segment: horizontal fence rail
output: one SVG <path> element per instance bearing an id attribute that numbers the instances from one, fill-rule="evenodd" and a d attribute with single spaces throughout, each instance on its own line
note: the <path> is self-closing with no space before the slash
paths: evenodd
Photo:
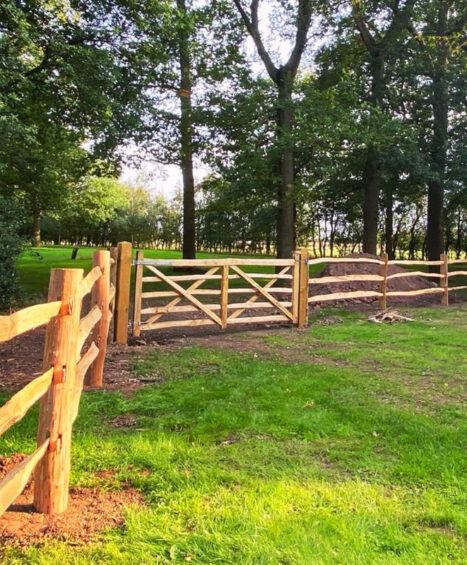
<path id="1" fill-rule="evenodd" d="M 366 263 L 379 265 L 380 271 L 379 275 L 373 274 L 358 274 L 327 277 L 317 277 L 309 279 L 309 285 L 345 282 L 364 282 L 373 281 L 378 283 L 378 290 L 367 290 L 344 292 L 339 292 L 317 295 L 308 297 L 308 303 L 317 303 L 329 301 L 340 301 L 354 299 L 378 298 L 380 309 L 387 309 L 387 297 L 413 297 L 436 294 L 441 294 L 441 303 L 447 306 L 449 302 L 449 292 L 465 290 L 467 286 L 449 286 L 449 278 L 456 276 L 467 276 L 467 271 L 458 270 L 449 272 L 449 265 L 458 264 L 467 264 L 467 260 L 449 260 L 446 254 L 441 254 L 439 261 L 404 260 L 389 260 L 385 253 L 380 259 L 366 258 L 319 258 L 310 260 L 308 264 L 339 263 Z M 440 287 L 410 290 L 398 290 L 388 291 L 387 286 L 388 281 L 398 279 L 412 277 L 424 277 L 428 279 L 437 279 Z M 389 265 L 406 266 L 435 266 L 440 267 L 440 273 L 427 272 L 419 270 L 388 274 Z"/>
<path id="2" fill-rule="evenodd" d="M 21 419 L 36 402 L 40 401 L 40 409 L 36 450 L 10 471 L 0 482 L 0 517 L 21 493 L 30 478 L 34 474 L 34 506 L 39 512 L 50 513 L 62 512 L 67 508 L 72 425 L 78 413 L 82 389 L 85 382 L 94 386 L 101 386 L 108 331 L 115 297 L 115 287 L 111 280 L 112 262 L 109 251 L 96 251 L 93 256 L 93 268 L 85 278 L 81 269 L 52 269 L 50 277 L 48 303 L 36 305 L 0 318 L 0 341 L 10 340 L 30 330 L 47 324 L 42 373 L 10 398 L 0 409 L 0 436 Z M 91 293 L 91 307 L 88 315 L 81 316 L 83 298 Z M 91 339 L 90 345 L 83 354 L 81 349 Z"/>

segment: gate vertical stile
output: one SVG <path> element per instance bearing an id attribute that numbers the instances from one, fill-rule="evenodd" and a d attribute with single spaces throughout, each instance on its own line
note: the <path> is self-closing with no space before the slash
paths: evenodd
<path id="1" fill-rule="evenodd" d="M 133 314 L 132 335 L 136 337 L 140 336 L 142 297 L 143 273 L 144 265 L 141 263 L 144 259 L 144 251 L 138 251 L 136 255 L 135 276 L 135 282 L 134 301 Z"/>
<path id="2" fill-rule="evenodd" d="M 309 276 L 309 253 L 307 248 L 300 248 L 300 268 L 299 301 L 298 325 L 299 329 L 308 326 L 308 298 Z"/>
<path id="3" fill-rule="evenodd" d="M 222 265 L 221 292 L 221 296 L 220 294 L 221 302 L 221 315 L 222 329 L 225 329 L 227 327 L 228 313 L 228 296 L 229 274 L 229 265 Z"/>
<path id="4" fill-rule="evenodd" d="M 301 253 L 299 249 L 294 252 L 294 263 L 292 277 L 292 304 L 293 324 L 298 326 L 299 320 L 300 294 L 300 265 Z"/>

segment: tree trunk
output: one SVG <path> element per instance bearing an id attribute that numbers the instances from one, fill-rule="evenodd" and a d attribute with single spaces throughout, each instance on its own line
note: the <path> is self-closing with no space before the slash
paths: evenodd
<path id="1" fill-rule="evenodd" d="M 185 17 L 179 30 L 180 92 L 181 117 L 180 122 L 181 154 L 181 165 L 183 180 L 183 234 L 182 253 L 184 259 L 194 259 L 196 252 L 195 206 L 195 196 L 193 166 L 193 135 L 192 112 L 191 90 L 192 84 L 191 71 L 190 35 Z M 182 15 L 187 15 L 185 0 L 177 0 L 177 6 Z"/>
<path id="2" fill-rule="evenodd" d="M 367 151 L 367 155 L 363 177 L 363 190 L 364 194 L 363 213 L 363 253 L 377 254 L 378 217 L 379 213 L 379 199 L 381 180 L 381 159 L 378 151 L 374 146 L 370 145 Z M 379 108 L 383 111 L 383 102 L 385 86 L 385 65 L 384 54 L 382 48 L 375 48 L 370 53 L 370 65 L 372 77 L 372 82 L 370 100 L 375 109 Z"/>
<path id="3" fill-rule="evenodd" d="M 34 246 L 38 247 L 41 246 L 41 215 L 39 211 L 34 211 L 33 222 L 33 240 Z"/>
<path id="4" fill-rule="evenodd" d="M 278 85 L 278 110 L 277 114 L 278 126 L 277 132 L 280 151 L 280 175 L 281 177 L 278 192 L 277 231 L 277 256 L 280 258 L 291 258 L 293 253 L 294 237 L 294 158 L 292 134 L 293 122 L 293 114 L 291 89 L 286 78 L 282 78 Z"/>
<path id="5" fill-rule="evenodd" d="M 363 178 L 364 197 L 363 210 L 363 253 L 376 254 L 377 248 L 379 202 L 380 182 L 381 178 L 378 161 L 378 156 L 376 151 L 370 147 L 368 151 Z"/>
<path id="6" fill-rule="evenodd" d="M 448 52 L 448 48 L 444 44 L 437 47 L 438 50 L 432 79 L 433 135 L 431 146 L 431 167 L 434 177 L 428 184 L 427 244 L 428 260 L 439 260 L 440 255 L 443 251 L 443 219 L 444 185 L 448 139 L 448 91 L 446 75 Z M 440 10 L 437 31 L 440 35 L 446 32 L 446 12 Z"/>
<path id="7" fill-rule="evenodd" d="M 386 209 L 385 224 L 385 249 L 388 256 L 389 260 L 395 260 L 394 239 L 394 212 L 393 208 L 394 204 L 393 191 L 392 187 L 388 187 L 386 191 L 386 198 L 385 205 Z"/>

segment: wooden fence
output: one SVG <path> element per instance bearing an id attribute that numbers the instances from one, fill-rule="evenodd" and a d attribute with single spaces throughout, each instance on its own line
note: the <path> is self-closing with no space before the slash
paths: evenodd
<path id="1" fill-rule="evenodd" d="M 386 254 L 379 258 L 323 258 L 309 259 L 308 250 L 303 248 L 295 252 L 293 259 L 241 259 L 159 260 L 145 259 L 142 251 L 137 252 L 135 264 L 135 286 L 132 327 L 133 335 L 138 337 L 142 331 L 180 327 L 216 325 L 224 329 L 230 325 L 255 323 L 288 322 L 302 328 L 307 324 L 308 304 L 369 298 L 378 299 L 380 309 L 386 309 L 390 297 L 407 297 L 440 294 L 442 305 L 449 305 L 449 292 L 467 288 L 463 286 L 449 287 L 451 277 L 467 275 L 467 271 L 449 270 L 450 265 L 463 263 L 467 264 L 467 260 L 450 260 L 443 253 L 439 261 L 389 260 Z M 309 265 L 332 263 L 367 263 L 379 265 L 379 273 L 320 277 L 309 277 Z M 345 282 L 374 282 L 374 289 L 331 293 L 309 296 L 308 288 L 312 285 L 334 284 Z M 405 277 L 422 277 L 439 280 L 439 287 L 403 291 L 388 291 L 388 281 Z M 439 273 L 418 270 L 389 274 L 389 265 L 439 267 Z M 167 274 L 162 271 L 167 268 L 203 271 L 191 274 Z M 266 266 L 277 271 L 272 273 L 247 271 L 255 268 L 261 272 Z M 275 313 L 258 314 L 257 310 L 271 310 Z M 208 302 L 210 296 L 219 298 L 214 302 Z M 145 290 L 152 284 L 153 289 Z"/>
<path id="2" fill-rule="evenodd" d="M 363 282 L 374 281 L 378 285 L 376 290 L 370 290 L 323 294 L 308 297 L 308 304 L 312 303 L 367 298 L 378 298 L 380 310 L 386 309 L 389 297 L 413 297 L 436 294 L 441 294 L 441 304 L 447 306 L 449 302 L 449 292 L 467 289 L 467 286 L 449 286 L 450 277 L 461 276 L 467 276 L 467 271 L 457 270 L 449 271 L 449 265 L 458 264 L 467 264 L 467 260 L 449 260 L 447 254 L 441 254 L 439 261 L 406 260 L 389 260 L 386 253 L 380 259 L 360 258 L 321 258 L 309 260 L 308 265 L 324 263 L 367 263 L 380 265 L 379 274 L 357 274 L 329 277 L 317 277 L 309 279 L 309 285 L 348 282 Z M 403 291 L 399 290 L 387 291 L 388 281 L 398 278 L 409 278 L 412 277 L 424 277 L 430 279 L 438 279 L 439 287 Z M 414 271 L 406 271 L 398 273 L 388 274 L 389 265 L 410 266 L 434 266 L 439 267 L 440 272 Z"/>
<path id="3" fill-rule="evenodd" d="M 47 324 L 43 361 L 43 373 L 18 392 L 0 408 L 0 435 L 21 419 L 36 401 L 40 401 L 36 450 L 6 475 L 0 483 L 0 516 L 22 491 L 34 471 L 34 506 L 41 513 L 59 513 L 67 509 L 72 428 L 78 413 L 83 383 L 101 387 L 109 326 L 111 320 L 115 294 L 115 286 L 111 281 L 116 266 L 108 251 L 95 251 L 93 258 L 93 268 L 84 278 L 82 269 L 52 269 L 49 283 L 48 302 L 26 308 L 8 316 L 0 316 L 0 342 L 7 341 L 28 331 Z M 87 295 L 91 295 L 91 307 L 86 315 L 82 317 L 82 302 Z"/>

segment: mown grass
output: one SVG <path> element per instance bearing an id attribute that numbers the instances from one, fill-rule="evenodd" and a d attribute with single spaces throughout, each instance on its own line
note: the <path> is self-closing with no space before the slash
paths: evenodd
<path id="1" fill-rule="evenodd" d="M 392 564 L 466 564 L 467 538 L 467 421 L 465 406 L 467 309 L 413 309 L 417 322 L 382 326 L 363 321 L 361 314 L 332 310 L 315 314 L 307 331 L 288 329 L 258 338 L 261 342 L 255 354 L 241 351 L 242 337 L 232 339 L 232 349 L 216 347 L 216 343 L 177 349 L 152 348 L 134 362 L 133 372 L 158 382 L 128 397 L 114 391 L 85 393 L 74 432 L 72 484 L 114 489 L 129 481 L 145 495 L 147 507 L 127 509 L 125 528 L 108 532 L 89 546 L 71 546 L 63 542 L 49 542 L 41 548 L 3 550 L 4 563 L 75 564 L 102 563 L 128 564 L 213 563 L 249 565 Z M 34 412 L 4 436 L 1 453 L 33 450 L 36 416 Z M 112 419 L 123 414 L 132 415 L 136 426 L 125 428 L 112 427 Z M 98 478 L 94 472 L 113 469 L 114 477 Z M 279 360 L 267 357 L 272 346 Z"/>

